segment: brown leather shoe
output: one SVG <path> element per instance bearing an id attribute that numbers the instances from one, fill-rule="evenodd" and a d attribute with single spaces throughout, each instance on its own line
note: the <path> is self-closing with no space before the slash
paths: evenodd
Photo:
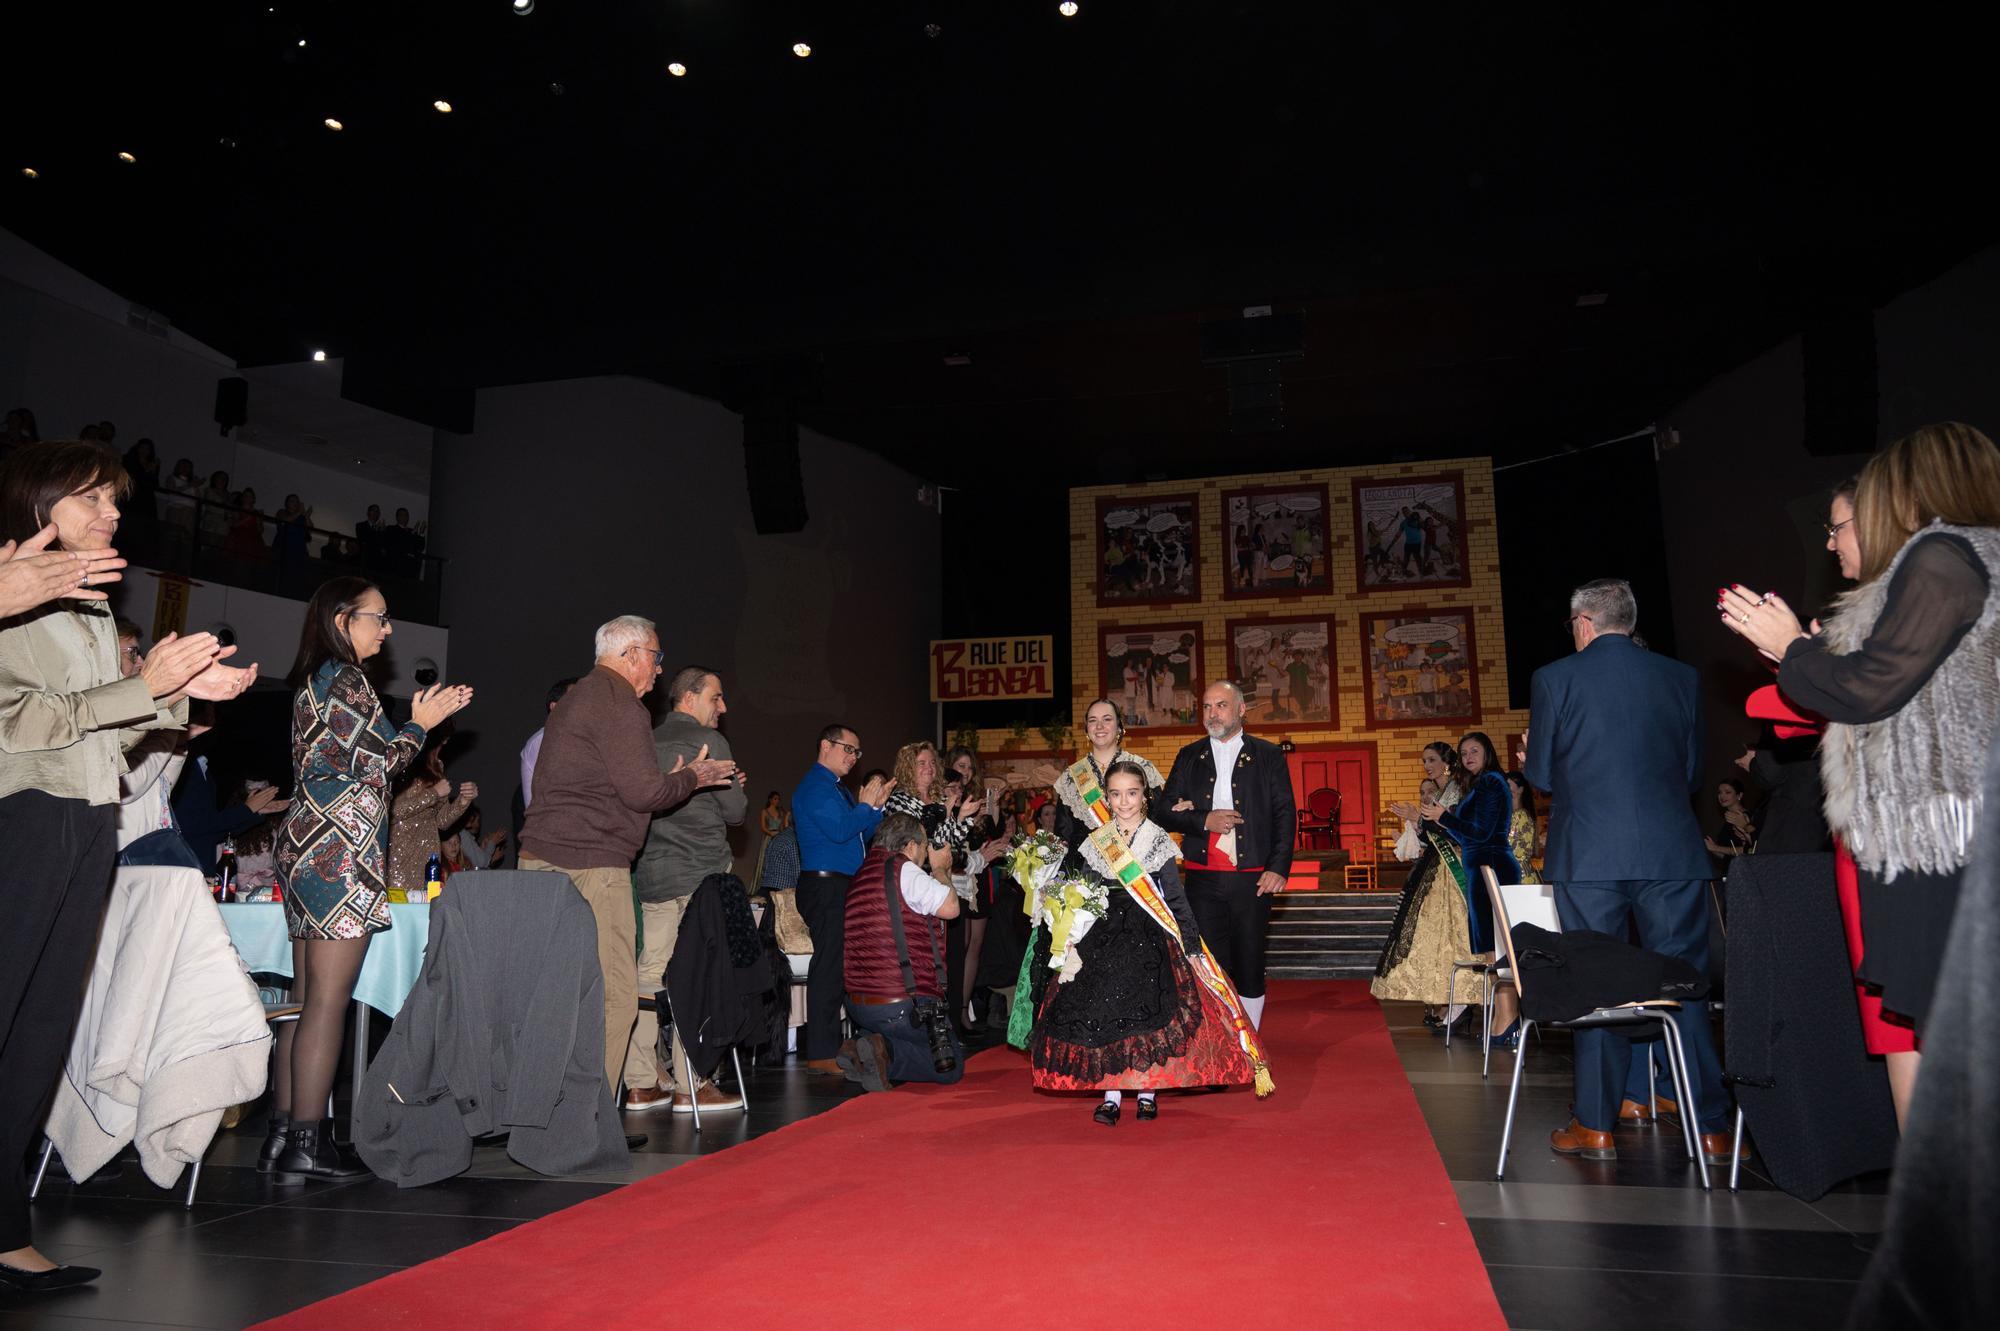
<path id="1" fill-rule="evenodd" d="M 743 1108 L 743 1101 L 740 1095 L 730 1094 L 711 1084 L 705 1084 L 699 1088 L 694 1098 L 684 1093 L 675 1093 L 672 1097 L 672 1111 L 677 1114 L 693 1113 L 698 1099 L 699 1109 L 719 1111 Z"/>
<path id="2" fill-rule="evenodd" d="M 1612 1133 L 1588 1129 L 1573 1117 L 1568 1126 L 1551 1133 L 1551 1146 L 1556 1152 L 1591 1160 L 1610 1161 L 1618 1158 Z"/>
<path id="3" fill-rule="evenodd" d="M 1653 1122 L 1654 1115 L 1647 1105 L 1625 1098 L 1621 1103 L 1618 1119 L 1620 1127 L 1629 1126 L 1646 1125 Z"/>
<path id="4" fill-rule="evenodd" d="M 1656 1118 L 1678 1118 L 1680 1112 L 1678 1105 L 1675 1101 L 1662 1097 L 1655 1096 L 1653 1103 L 1653 1111 Z"/>
<path id="5" fill-rule="evenodd" d="M 807 1060 L 804 1065 L 810 1072 L 844 1078 L 848 1075 L 836 1060 L 831 1058 Z"/>
<path id="6" fill-rule="evenodd" d="M 628 1113 L 639 1113 L 666 1108 L 671 1094 L 665 1087 L 656 1087 L 637 1089 L 627 1088 L 624 1109 Z"/>
<path id="7" fill-rule="evenodd" d="M 1705 1133 L 1700 1136 L 1701 1149 L 1709 1165 L 1726 1165 L 1730 1163 L 1733 1133 Z M 1750 1150 L 1747 1141 L 1741 1153 L 1741 1158 L 1747 1161 L 1750 1157 Z"/>

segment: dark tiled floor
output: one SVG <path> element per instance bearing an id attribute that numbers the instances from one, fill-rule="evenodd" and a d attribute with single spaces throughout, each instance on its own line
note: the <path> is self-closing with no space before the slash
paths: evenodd
<path id="1" fill-rule="evenodd" d="M 151 1184 L 128 1151 L 116 1175 L 75 1186 L 56 1162 L 33 1212 L 37 1245 L 54 1259 L 101 1267 L 106 1274 L 92 1286 L 30 1300 L 0 1294 L 0 1331 L 156 1327 L 236 1328 L 289 1311 L 741 1142 L 825 1111 L 859 1093 L 859 1088 L 808 1073 L 795 1063 L 781 1070 L 752 1070 L 749 1112 L 708 1115 L 698 1135 L 689 1116 L 659 1112 L 627 1116 L 627 1130 L 649 1134 L 627 1175 L 552 1180 L 513 1163 L 502 1148 L 479 1148 L 469 1173 L 435 1186 L 404 1190 L 379 1180 L 282 1188 L 253 1169 L 263 1132 L 256 1125 L 220 1135 L 207 1156 L 193 1209 L 182 1207 L 183 1186 L 170 1194 Z"/>
<path id="2" fill-rule="evenodd" d="M 1700 1327 L 1704 1331 L 1839 1327 L 1882 1224 L 1887 1179 L 1860 1179 L 1809 1205 L 1775 1190 L 1752 1162 L 1744 1167 L 1741 1192 L 1726 1191 L 1726 1168 L 1712 1171 L 1714 1192 L 1702 1193 L 1676 1127 L 1620 1130 L 1617 1162 L 1593 1163 L 1559 1156 L 1547 1146 L 1549 1132 L 1568 1121 L 1573 1064 L 1567 1035 L 1555 1032 L 1528 1048 L 1515 1133 L 1504 1182 L 1494 1178 L 1513 1055 L 1495 1051 L 1490 1079 L 1481 1079 L 1478 1040 L 1454 1041 L 1451 1049 L 1422 1025 L 1420 1006 L 1390 1003 L 1384 1007 L 1397 1047 L 1510 1326 L 1548 1331 Z"/>
<path id="3" fill-rule="evenodd" d="M 1598 1165 L 1559 1157 L 1547 1148 L 1547 1132 L 1567 1119 L 1571 1074 L 1568 1038 L 1556 1033 L 1528 1051 L 1516 1137 L 1504 1183 L 1492 1177 L 1512 1058 L 1496 1052 L 1491 1080 L 1481 1080 L 1476 1040 L 1445 1049 L 1411 1004 L 1386 1006 L 1393 1037 L 1510 1325 L 1521 1328 L 1728 1331 L 1839 1326 L 1884 1215 L 1885 1180 L 1863 1179 L 1809 1205 L 1780 1193 L 1748 1166 L 1741 1193 L 1701 1192 L 1674 1130 L 1621 1131 L 1618 1162 Z M 401 1190 L 380 1181 L 279 1188 L 252 1169 L 261 1131 L 223 1133 L 211 1150 L 193 1210 L 151 1184 L 128 1155 L 118 1176 L 75 1187 L 56 1166 L 34 1212 L 38 1243 L 54 1258 L 104 1267 L 98 1284 L 31 1302 L 0 1296 L 0 1331 L 171 1326 L 233 1328 L 280 1314 L 829 1109 L 859 1092 L 854 1088 L 792 1066 L 751 1073 L 751 1112 L 712 1116 L 700 1135 L 686 1115 L 630 1115 L 627 1127 L 650 1134 L 628 1175 L 552 1180 L 516 1165 L 498 1148 L 481 1148 L 469 1173 L 430 1188 Z"/>

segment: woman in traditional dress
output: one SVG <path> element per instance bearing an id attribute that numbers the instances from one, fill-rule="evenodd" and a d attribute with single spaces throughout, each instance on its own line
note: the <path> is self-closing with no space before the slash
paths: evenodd
<path id="1" fill-rule="evenodd" d="M 1474 955 L 1491 961 L 1496 947 L 1493 907 L 1479 870 L 1490 867 L 1502 887 L 1520 882 L 1520 869 L 1508 847 L 1512 805 L 1512 792 L 1497 766 L 1497 750 L 1484 732 L 1469 732 L 1461 739 L 1458 751 L 1462 767 L 1472 778 L 1461 801 L 1455 806 L 1439 801 L 1421 806 L 1420 812 L 1428 823 L 1438 826 L 1454 839 L 1460 848 L 1471 947 Z M 1512 985 L 1501 985 L 1494 995 L 1493 1028 L 1495 1042 L 1511 1046 L 1518 1023 L 1518 996 Z"/>
<path id="2" fill-rule="evenodd" d="M 1088 704 L 1083 725 L 1089 749 L 1082 760 L 1101 785 L 1113 764 L 1122 761 L 1136 765 L 1141 772 L 1149 796 L 1163 787 L 1164 779 L 1150 761 L 1123 748 L 1124 717 L 1116 703 L 1101 697 Z M 1054 784 L 1055 832 L 1073 852 L 1094 827 L 1083 802 L 1076 777 L 1076 767 L 1061 774 Z"/>
<path id="3" fill-rule="evenodd" d="M 1139 1092 L 1138 1119 L 1157 1117 L 1155 1094 L 1161 1088 L 1251 1083 L 1256 1070 L 1237 1038 L 1229 1011 L 1196 976 L 1188 958 L 1201 955 L 1200 936 L 1177 869 L 1178 851 L 1168 833 L 1146 818 L 1149 770 L 1133 762 L 1113 761 L 1101 786 L 1115 829 L 1172 914 L 1173 932 L 1133 896 L 1097 838 L 1088 836 L 1063 864 L 1060 875 L 1081 877 L 1106 891 L 1104 913 L 1072 944 L 1077 968 L 1052 988 L 1027 1041 L 1036 1089 L 1102 1091 L 1103 1099 L 1093 1112 L 1094 1122 L 1116 1126 L 1125 1090 Z"/>
<path id="4" fill-rule="evenodd" d="M 1377 999 L 1423 1002 L 1427 1008 L 1424 1024 L 1436 1028 L 1459 1016 L 1459 1008 L 1446 1013 L 1453 962 L 1471 955 L 1463 862 L 1456 842 L 1439 827 L 1422 819 L 1420 803 L 1394 802 L 1388 808 L 1407 823 L 1422 847 L 1408 874 L 1396 916 L 1370 988 Z M 1456 808 L 1471 783 L 1452 744 L 1436 741 L 1425 748 L 1422 759 L 1427 780 L 1437 783 L 1436 803 Z M 1478 977 L 1467 975 L 1458 984 L 1459 1007 L 1482 1000 Z"/>

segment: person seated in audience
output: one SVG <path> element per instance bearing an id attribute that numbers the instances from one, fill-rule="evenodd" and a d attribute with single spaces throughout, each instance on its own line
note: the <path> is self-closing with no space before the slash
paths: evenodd
<path id="1" fill-rule="evenodd" d="M 160 730 L 150 732 L 124 756 L 127 769 L 120 777 L 120 802 L 117 817 L 118 864 L 123 865 L 172 865 L 200 869 L 173 819 L 170 797 L 185 762 L 184 732 Z M 137 678 L 144 664 L 139 626 L 121 617 L 115 621 L 121 678 Z"/>
<path id="2" fill-rule="evenodd" d="M 483 813 L 477 804 L 472 804 L 466 811 L 458 826 L 455 836 L 461 844 L 461 853 L 466 863 L 473 869 L 499 868 L 504 858 L 508 835 L 506 829 L 497 829 L 482 836 Z"/>
<path id="3" fill-rule="evenodd" d="M 214 707 L 197 708 L 186 744 L 193 761 L 186 762 L 171 801 L 174 818 L 203 872 L 212 875 L 217 871 L 217 850 L 222 841 L 245 832 L 268 814 L 284 811 L 289 805 L 273 787 L 248 792 L 244 800 L 223 806 L 218 795 L 222 788 L 210 769 L 210 749 L 213 742 L 204 738 L 216 723 Z"/>

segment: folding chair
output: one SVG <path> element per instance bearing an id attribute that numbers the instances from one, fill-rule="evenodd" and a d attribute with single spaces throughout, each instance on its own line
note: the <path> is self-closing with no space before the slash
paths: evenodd
<path id="1" fill-rule="evenodd" d="M 659 1048 L 670 1052 L 672 1047 L 671 1026 L 671 1012 L 663 989 L 655 994 L 641 994 L 638 1000 L 640 1010 L 654 1012 L 660 1024 Z M 696 1093 L 697 1081 L 692 1071 L 691 1062 L 684 1050 L 682 1061 L 682 1083 L 689 1088 L 694 1131 L 702 1131 L 700 1103 Z M 740 1046 L 732 1044 L 730 1049 L 742 1111 L 747 1113 L 749 1106 L 747 1083 L 740 1057 Z M 625 1106 L 627 1090 L 621 1077 L 616 1089 L 615 1106 L 621 1113 Z"/>
<path id="2" fill-rule="evenodd" d="M 1539 1025 L 1575 1030 L 1658 1023 L 1662 1030 L 1670 1072 L 1680 1105 L 1691 1106 L 1693 1102 L 1680 1035 L 1672 1015 L 1682 1006 L 1675 1000 L 1644 1000 L 1598 1009 L 1572 1020 L 1537 1022 L 1522 1013 L 1522 1038 Z M 1525 1003 L 1524 976 L 1516 958 L 1507 906 L 1492 868 L 1482 866 L 1480 872 L 1493 906 L 1495 930 L 1503 944 L 1506 964 Z M 1525 1058 L 1516 1056 L 1495 1177 L 1502 1180 L 1513 1128 Z M 1711 1191 L 1707 1164 L 1693 1133 L 1690 1112 L 1680 1114 L 1683 1141 L 1690 1158 L 1696 1163 L 1702 1190 Z"/>

